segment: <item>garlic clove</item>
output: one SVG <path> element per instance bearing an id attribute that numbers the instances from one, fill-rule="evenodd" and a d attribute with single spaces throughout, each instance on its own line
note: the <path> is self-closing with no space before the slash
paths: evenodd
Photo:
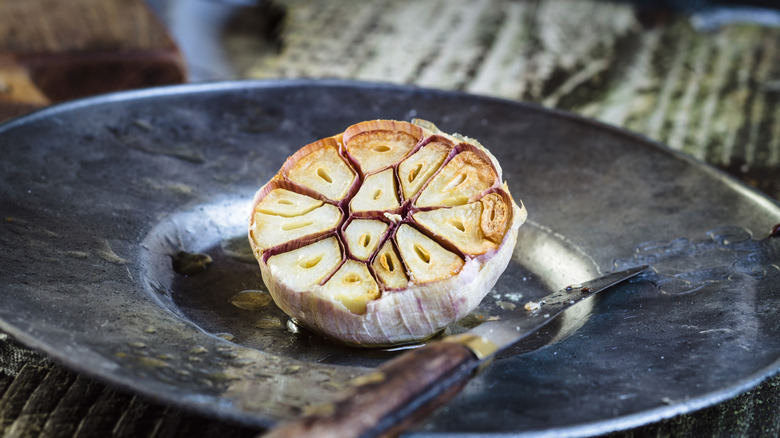
<path id="1" fill-rule="evenodd" d="M 389 225 L 379 220 L 354 219 L 348 224 L 344 231 L 344 237 L 349 251 L 352 256 L 364 262 L 369 260 L 379 246 L 380 241 L 384 239 L 385 233 L 388 229 Z"/>
<path id="2" fill-rule="evenodd" d="M 480 220 L 482 213 L 482 203 L 478 201 L 460 206 L 418 212 L 413 215 L 416 222 L 436 236 L 443 238 L 457 247 L 463 254 L 478 255 L 497 247 L 495 243 L 485 238 L 480 228 Z"/>
<path id="3" fill-rule="evenodd" d="M 332 200 L 340 200 L 346 197 L 357 176 L 338 151 L 338 142 L 333 138 L 328 138 L 307 146 L 294 155 L 285 163 L 290 165 L 284 174 L 289 180 L 302 185 L 323 195 Z"/>
<path id="4" fill-rule="evenodd" d="M 443 138 L 435 138 L 437 139 L 423 146 L 399 164 L 398 169 L 399 180 L 402 187 L 404 199 L 410 199 L 419 192 L 422 187 L 439 168 L 446 158 L 452 148 L 452 143 Z"/>
<path id="5" fill-rule="evenodd" d="M 513 212 L 511 206 L 513 202 L 508 194 L 503 195 L 497 192 L 485 196 L 479 201 L 482 206 L 482 211 L 480 217 L 480 230 L 485 238 L 497 244 L 502 240 L 512 219 Z M 525 217 L 521 218 L 524 222 Z"/>
<path id="6" fill-rule="evenodd" d="M 384 244 L 375 258 L 371 266 L 382 284 L 389 289 L 400 289 L 407 286 L 408 282 L 404 266 L 397 252 L 394 248 L 392 243 L 389 239 Z"/>
<path id="7" fill-rule="evenodd" d="M 475 196 L 498 183 L 498 176 L 488 159 L 471 150 L 467 150 L 458 154 L 448 162 L 423 190 L 415 203 L 417 207 L 453 206 L 466 204 Z"/>
<path id="8" fill-rule="evenodd" d="M 380 294 L 378 286 L 365 264 L 352 260 L 348 260 L 339 269 L 324 285 L 319 292 L 320 295 L 330 300 L 338 302 L 345 306 L 349 311 L 355 314 L 363 314 L 366 310 L 367 303 L 378 298 Z"/>
<path id="9" fill-rule="evenodd" d="M 293 217 L 303 215 L 322 205 L 323 201 L 315 199 L 305 195 L 281 188 L 277 188 L 268 193 L 257 206 L 255 210 L 260 213 L 285 217 Z"/>
<path id="10" fill-rule="evenodd" d="M 305 290 L 319 284 L 341 264 L 342 258 L 342 250 L 336 237 L 331 237 L 296 249 L 269 257 L 266 263 L 270 270 L 271 274 L 275 280 L 291 290 Z"/>
<path id="11" fill-rule="evenodd" d="M 361 123 L 351 126 L 344 132 L 343 141 L 347 151 L 358 163 L 362 172 L 366 174 L 389 167 L 397 162 L 402 158 L 418 143 L 423 133 L 422 129 L 414 125 L 392 121 L 376 120 Z"/>
<path id="12" fill-rule="evenodd" d="M 341 221 L 343 215 L 340 209 L 330 204 L 324 204 L 319 207 L 299 216 L 287 217 L 276 215 L 271 215 L 256 211 L 253 218 L 253 223 L 250 229 L 251 237 L 256 247 L 263 250 L 288 242 L 335 228 Z"/>
<path id="13" fill-rule="evenodd" d="M 350 203 L 350 211 L 355 212 L 378 211 L 396 211 L 400 206 L 395 178 L 392 168 L 388 168 L 383 171 L 367 176 L 364 180 L 360 188 Z"/>
<path id="14" fill-rule="evenodd" d="M 403 224 L 398 228 L 396 239 L 401 255 L 414 280 L 421 283 L 444 279 L 457 274 L 465 263 L 459 256 L 445 249 L 439 244 L 408 224 Z"/>
<path id="15" fill-rule="evenodd" d="M 512 214 L 510 201 L 497 193 L 490 193 L 477 201 L 463 205 L 417 212 L 413 216 L 416 222 L 434 235 L 442 238 L 456 246 L 462 253 L 473 256 L 480 255 L 497 248 L 506 232 Z"/>

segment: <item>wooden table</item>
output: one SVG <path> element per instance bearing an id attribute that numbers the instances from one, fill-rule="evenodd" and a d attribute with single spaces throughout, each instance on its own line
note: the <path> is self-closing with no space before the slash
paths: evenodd
<path id="1" fill-rule="evenodd" d="M 573 0 L 512 1 L 508 0 L 367 1 L 355 0 L 278 0 L 261 2 L 260 6 L 231 6 L 239 15 L 229 14 L 222 47 L 236 77 L 256 78 L 327 77 L 398 83 L 457 90 L 527 101 L 571 111 L 635 131 L 722 169 L 780 201 L 780 29 L 748 23 L 717 24 L 717 15 L 704 10 L 691 14 L 636 8 L 629 3 Z M 0 372 L 0 431 L 7 436 L 187 436 L 253 436 L 256 431 L 171 409 L 76 375 L 0 337 L 5 372 Z M 780 431 L 780 377 L 774 377 L 746 394 L 704 410 L 613 435 L 618 436 L 677 436 L 742 435 L 777 436 Z M 176 0 L 154 2 L 165 5 L 162 15 L 172 21 Z M 188 60 L 194 72 L 208 62 Z M 771 13 L 758 16 L 771 23 Z M 179 41 L 187 54 L 187 41 Z M 13 360 L 10 353 L 23 355 Z"/>
<path id="2" fill-rule="evenodd" d="M 180 53 L 166 29 L 141 0 L 73 0 L 65 2 L 41 0 L 6 0 L 0 3 L 0 121 L 50 104 L 107 92 L 161 85 L 180 83 L 186 80 L 186 69 Z"/>

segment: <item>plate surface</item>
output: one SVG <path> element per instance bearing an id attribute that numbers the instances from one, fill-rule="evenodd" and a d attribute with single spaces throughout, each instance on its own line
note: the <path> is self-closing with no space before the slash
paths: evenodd
<path id="1" fill-rule="evenodd" d="M 0 126 L 0 203 L 4 220 L 0 230 L 0 328 L 71 368 L 131 390 L 209 415 L 264 427 L 330 398 L 351 379 L 399 352 L 342 348 L 288 324 L 286 317 L 272 305 L 262 310 L 242 310 L 229 302 L 237 292 L 264 288 L 246 242 L 245 231 L 252 195 L 297 148 L 365 119 L 428 119 L 447 132 L 459 132 L 480 140 L 498 157 L 513 195 L 523 201 L 530 213 L 509 268 L 476 312 L 448 330 L 454 332 L 522 309 L 524 303 L 556 289 L 626 265 L 649 263 L 656 271 L 571 311 L 552 327 L 507 352 L 473 380 L 453 402 L 410 433 L 424 435 L 450 432 L 591 435 L 636 426 L 710 405 L 749 389 L 780 368 L 780 240 L 764 238 L 780 220 L 780 206 L 719 172 L 633 134 L 581 118 L 515 102 L 408 87 L 328 81 L 282 81 L 191 85 L 109 95 L 54 107 Z M 181 251 L 209 254 L 215 262 L 204 272 L 183 277 L 172 270 L 172 259 Z"/>

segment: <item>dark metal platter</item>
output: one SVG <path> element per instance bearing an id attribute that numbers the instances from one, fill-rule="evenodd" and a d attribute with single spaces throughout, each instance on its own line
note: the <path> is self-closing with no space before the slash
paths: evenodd
<path id="1" fill-rule="evenodd" d="M 498 156 L 513 194 L 524 201 L 530 213 L 510 267 L 478 310 L 448 331 L 455 332 L 523 309 L 523 304 L 555 289 L 625 265 L 649 263 L 655 271 L 569 313 L 557 324 L 506 353 L 473 380 L 453 402 L 410 433 L 414 435 L 460 433 L 582 436 L 629 428 L 707 406 L 747 390 L 780 370 L 780 239 L 764 238 L 780 220 L 780 205 L 711 168 L 630 133 L 578 117 L 516 102 L 408 87 L 328 81 L 272 81 L 192 85 L 109 95 L 53 107 L 0 126 L 0 207 L 4 219 L 0 231 L 0 328 L 71 368 L 153 398 L 221 418 L 264 427 L 301 413 L 307 405 L 325 401 L 350 380 L 399 352 L 346 349 L 291 326 L 279 309 L 243 310 L 229 303 L 234 293 L 263 288 L 255 263 L 248 256 L 244 229 L 252 196 L 300 146 L 342 130 L 354 122 L 375 118 L 426 118 L 448 132 L 459 132 L 480 140 Z M 215 261 L 206 272 L 183 277 L 172 270 L 172 260 L 179 251 L 205 253 Z"/>

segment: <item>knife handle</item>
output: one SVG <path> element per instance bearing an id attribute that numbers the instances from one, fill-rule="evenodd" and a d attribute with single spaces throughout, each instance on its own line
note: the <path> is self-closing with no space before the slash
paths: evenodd
<path id="1" fill-rule="evenodd" d="M 343 438 L 347 437 L 394 436 L 455 396 L 470 378 L 480 361 L 470 349 L 460 343 L 450 342 L 435 342 L 410 351 L 386 363 L 375 371 L 355 379 L 342 398 L 336 402 L 316 407 L 311 414 L 296 420 L 284 423 L 263 436 L 267 438 L 281 438 L 307 436 Z"/>

